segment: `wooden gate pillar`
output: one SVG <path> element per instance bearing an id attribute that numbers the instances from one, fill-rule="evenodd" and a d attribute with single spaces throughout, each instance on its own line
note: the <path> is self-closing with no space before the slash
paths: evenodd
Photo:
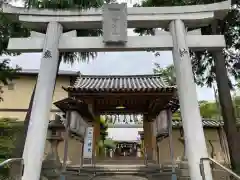
<path id="1" fill-rule="evenodd" d="M 144 118 L 143 124 L 144 134 L 144 148 L 146 149 L 147 155 L 149 160 L 157 160 L 157 151 L 156 138 L 154 132 L 152 118 L 153 117 L 145 115 Z"/>
<path id="2" fill-rule="evenodd" d="M 152 160 L 152 154 L 153 156 L 152 149 L 152 137 L 151 128 L 151 124 L 152 123 L 148 122 L 148 116 L 146 115 L 144 115 L 143 123 L 144 135 L 144 150 L 146 150 L 147 156 L 149 160 Z"/>
<path id="3" fill-rule="evenodd" d="M 150 123 L 151 131 L 152 146 L 152 152 L 153 156 L 152 156 L 154 161 L 158 162 L 157 161 L 157 144 L 155 132 L 154 127 L 155 129 L 154 124 L 154 122 L 150 121 L 152 122 L 148 122 Z"/>

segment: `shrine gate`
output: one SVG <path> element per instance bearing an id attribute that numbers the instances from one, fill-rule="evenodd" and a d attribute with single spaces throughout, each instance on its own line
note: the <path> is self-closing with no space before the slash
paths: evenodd
<path id="1" fill-rule="evenodd" d="M 207 150 L 197 98 L 196 89 L 192 72 L 192 68 L 189 49 L 194 51 L 201 50 L 214 50 L 221 51 L 225 46 L 225 40 L 223 35 L 202 35 L 198 28 L 209 25 L 216 20 L 224 18 L 228 11 L 231 4 L 229 0 L 224 2 L 206 5 L 171 7 L 139 7 L 127 8 L 127 4 L 105 4 L 102 10 L 91 9 L 86 11 L 52 10 L 45 10 L 17 8 L 2 3 L 2 11 L 7 17 L 20 22 L 26 27 L 32 30 L 31 36 L 27 38 L 12 38 L 9 40 L 8 49 L 12 51 L 23 52 L 43 52 L 30 121 L 24 152 L 24 167 L 23 180 L 39 180 L 42 164 L 47 133 L 48 123 L 47 119 L 49 115 L 56 76 L 58 68 L 60 52 L 72 52 L 129 51 L 162 50 L 171 50 L 173 53 L 174 64 L 176 72 L 179 102 L 180 102 L 189 168 L 191 179 L 198 180 L 202 179 L 199 167 L 200 159 L 208 156 Z M 134 110 L 143 112 L 145 115 L 145 121 L 151 121 L 164 108 L 171 108 L 170 101 L 174 94 L 175 88 L 171 87 L 161 87 L 160 81 L 148 81 L 149 77 L 144 77 L 143 80 L 134 82 L 134 77 L 128 78 L 126 77 L 120 80 L 115 91 L 111 92 L 115 85 L 111 78 L 102 78 L 104 81 L 95 81 L 97 89 L 90 86 L 92 81 L 99 78 L 95 77 L 93 78 L 86 78 L 83 86 L 86 91 L 79 93 L 81 80 L 76 83 L 74 87 L 65 88 L 68 92 L 77 97 L 81 96 L 87 104 L 91 102 L 91 97 L 96 97 L 96 102 L 92 107 L 92 111 L 96 110 L 100 111 L 113 111 L 118 102 L 125 104 L 130 111 Z M 147 36 L 135 37 L 127 36 L 127 28 L 158 28 L 169 29 L 169 32 L 156 30 L 156 36 Z M 76 30 L 81 29 L 103 29 L 103 37 L 77 37 Z M 204 171 L 207 180 L 212 180 L 212 176 L 210 164 L 206 161 Z M 166 116 L 170 117 L 170 111 L 165 111 L 157 116 L 156 121 L 161 126 L 161 119 L 167 119 Z M 121 89 L 124 85 L 128 96 L 121 96 Z M 133 89 L 143 93 L 136 95 L 131 91 Z M 120 97 L 111 98 L 115 93 Z M 154 95 L 151 94 L 155 91 L 159 92 Z M 148 152 L 152 157 L 153 152 Z M 195 29 L 190 32 L 189 29 Z"/>

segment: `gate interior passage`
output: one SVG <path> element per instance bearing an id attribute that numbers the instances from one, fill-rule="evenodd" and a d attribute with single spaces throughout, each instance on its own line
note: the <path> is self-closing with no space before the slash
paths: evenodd
<path id="1" fill-rule="evenodd" d="M 197 99 L 196 88 L 194 82 L 189 54 L 189 48 L 194 51 L 199 50 L 220 50 L 225 47 L 225 41 L 223 35 L 201 35 L 200 31 L 196 30 L 192 31 L 185 31 L 189 28 L 193 29 L 211 24 L 215 19 L 223 19 L 227 13 L 230 6 L 230 1 L 225 1 L 220 3 L 205 5 L 188 6 L 178 7 L 152 7 L 146 8 L 141 7 L 127 8 L 125 4 L 105 4 L 103 8 L 98 10 L 76 11 L 44 10 L 17 8 L 2 3 L 2 11 L 7 17 L 20 22 L 26 27 L 34 31 L 29 38 L 11 38 L 8 45 L 8 49 L 12 51 L 23 52 L 43 52 L 40 69 L 38 77 L 31 118 L 31 122 L 28 132 L 24 152 L 24 169 L 23 180 L 38 180 L 40 175 L 48 124 L 47 120 L 50 111 L 59 58 L 59 52 L 70 52 L 89 51 L 93 52 L 106 51 L 142 51 L 151 49 L 154 50 L 172 50 L 177 79 L 178 91 L 183 121 L 183 126 L 186 138 L 186 146 L 191 179 L 197 180 L 201 180 L 199 168 L 200 158 L 207 157 L 207 151 Z M 168 28 L 170 32 L 161 31 L 156 33 L 156 37 L 152 36 L 132 37 L 127 35 L 127 28 Z M 87 29 L 101 29 L 103 26 L 103 37 L 76 37 L 76 31 L 70 30 Z M 212 178 L 210 166 L 207 162 L 205 168 L 206 179 L 211 180 Z"/>

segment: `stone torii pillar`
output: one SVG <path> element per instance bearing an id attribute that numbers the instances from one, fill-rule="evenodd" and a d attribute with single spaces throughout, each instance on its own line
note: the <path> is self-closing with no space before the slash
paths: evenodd
<path id="1" fill-rule="evenodd" d="M 183 21 L 179 19 L 170 22 L 170 29 L 173 39 L 173 45 L 174 43 L 173 51 L 174 67 L 175 65 L 176 76 L 178 91 L 178 95 L 180 102 L 181 114 L 183 122 L 184 135 L 186 142 L 187 155 L 190 172 L 191 179 L 198 180 L 202 179 L 199 169 L 200 158 L 208 157 L 208 153 L 205 138 L 202 124 L 202 120 L 199 109 L 195 82 L 194 81 L 191 62 L 189 51 L 186 41 L 186 28 Z M 207 180 L 212 180 L 212 175 L 210 165 L 209 163 L 205 163 L 205 175 Z"/>
<path id="2" fill-rule="evenodd" d="M 52 103 L 52 99 L 56 77 L 58 69 L 58 64 L 60 63 L 58 46 L 60 37 L 63 31 L 62 25 L 57 22 L 49 22 L 46 33 L 46 37 L 44 42 L 43 51 L 42 55 L 40 68 L 37 81 L 36 90 L 34 98 L 31 116 L 26 140 L 25 144 L 27 145 L 24 149 L 24 171 L 23 175 L 22 180 L 38 180 L 40 177 L 42 162 L 47 134 L 48 123 L 47 119 L 49 119 L 49 111 L 51 107 Z"/>

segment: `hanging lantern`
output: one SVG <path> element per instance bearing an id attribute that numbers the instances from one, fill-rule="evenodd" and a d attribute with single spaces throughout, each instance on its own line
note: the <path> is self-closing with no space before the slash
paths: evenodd
<path id="1" fill-rule="evenodd" d="M 83 138 L 85 137 L 86 130 L 88 126 L 88 125 L 80 115 L 77 111 L 72 111 L 71 114 L 70 128 L 71 132 L 72 132 L 79 136 Z"/>
<path id="2" fill-rule="evenodd" d="M 168 114 L 168 110 L 162 110 L 156 118 L 155 121 L 156 125 L 155 123 L 156 127 L 156 136 L 157 138 L 168 135 L 169 127 L 169 121 Z"/>

